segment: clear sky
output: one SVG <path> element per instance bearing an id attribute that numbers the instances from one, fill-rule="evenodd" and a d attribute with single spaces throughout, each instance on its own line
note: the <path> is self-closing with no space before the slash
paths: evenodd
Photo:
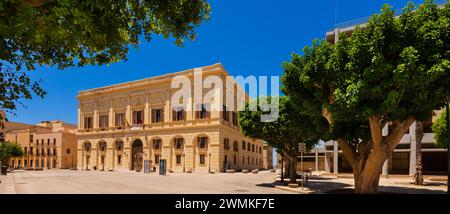
<path id="1" fill-rule="evenodd" d="M 221 62 L 231 75 L 268 75 L 282 75 L 281 62 L 290 60 L 291 52 L 301 53 L 303 47 L 310 44 L 314 38 L 323 39 L 326 32 L 332 29 L 338 23 L 369 16 L 374 13 L 378 12 L 383 4 L 389 3 L 396 9 L 403 7 L 409 1 L 405 0 L 316 0 L 312 1 L 302 0 L 210 0 L 212 11 L 210 20 L 197 28 L 198 36 L 194 42 L 187 41 L 183 47 L 175 46 L 172 39 L 155 38 L 149 43 L 143 42 L 138 49 L 132 49 L 128 56 L 128 61 L 100 67 L 89 66 L 82 68 L 70 68 L 63 71 L 48 67 L 43 67 L 29 73 L 33 80 L 41 79 L 43 87 L 48 93 L 44 100 L 36 97 L 30 101 L 23 101 L 27 108 L 18 108 L 16 116 L 9 115 L 9 120 L 33 124 L 43 120 L 61 120 L 71 123 L 77 124 L 77 101 L 76 96 L 78 91 L 128 81 L 140 79 Z M 422 1 L 414 1 L 414 3 L 422 3 Z"/>

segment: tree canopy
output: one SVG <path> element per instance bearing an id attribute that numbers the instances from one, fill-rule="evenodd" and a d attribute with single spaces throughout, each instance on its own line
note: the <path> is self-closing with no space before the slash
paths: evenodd
<path id="1" fill-rule="evenodd" d="M 433 130 L 436 143 L 436 145 L 440 147 L 446 148 L 448 147 L 447 142 L 447 128 L 446 118 L 447 114 L 446 111 L 443 111 L 436 121 L 433 123 L 432 130 Z"/>
<path id="2" fill-rule="evenodd" d="M 0 2 L 0 64 L 0 108 L 15 110 L 15 101 L 20 98 L 30 98 L 33 92 L 39 96 L 45 95 L 38 82 L 32 82 L 25 73 L 15 73 L 11 70 L 19 71 L 24 66 L 29 70 L 33 70 L 37 66 L 48 65 L 63 69 L 70 66 L 103 65 L 127 59 L 127 53 L 131 47 L 136 48 L 142 39 L 149 41 L 156 35 L 162 35 L 166 38 L 173 37 L 177 45 L 182 45 L 185 39 L 194 39 L 196 35 L 194 28 L 209 18 L 210 7 L 206 0 L 126 0 L 122 1 L 110 0 L 96 1 L 60 0 L 56 1 L 42 0 L 9 0 Z"/>
<path id="3" fill-rule="evenodd" d="M 328 128 L 326 122 L 320 117 L 312 117 L 305 114 L 305 113 L 294 107 L 289 97 L 285 96 L 280 96 L 278 102 L 273 102 L 277 97 L 262 97 L 252 101 L 254 103 L 247 103 L 244 111 L 240 111 L 238 115 L 240 127 L 244 135 L 250 137 L 264 140 L 278 151 L 288 157 L 291 163 L 290 175 L 291 177 L 291 182 L 295 182 L 297 157 L 300 154 L 298 144 L 301 143 L 305 143 L 308 151 L 309 150 L 318 143 L 319 139 L 323 139 L 325 131 Z M 259 106 L 260 103 L 274 105 L 278 105 L 278 114 L 274 117 L 278 116 L 278 118 L 274 118 L 273 122 L 265 122 L 261 120 L 261 114 L 269 113 L 259 108 L 255 111 L 250 110 L 249 105 Z"/>
<path id="4" fill-rule="evenodd" d="M 0 161 L 5 161 L 10 158 L 13 157 L 22 157 L 24 153 L 24 152 L 21 146 L 18 144 L 6 141 L 7 142 L 0 143 Z"/>
<path id="5" fill-rule="evenodd" d="M 397 17 L 389 5 L 385 5 L 379 14 L 374 14 L 366 25 L 357 28 L 349 35 L 342 33 L 335 44 L 315 40 L 312 46 L 304 48 L 303 55 L 293 54 L 291 62 L 284 63 L 283 92 L 292 98 L 295 103 L 311 115 L 322 115 L 329 123 L 331 136 L 337 141 L 345 156 L 354 169 L 356 192 L 374 192 L 377 188 L 382 165 L 414 121 L 426 119 L 431 111 L 443 107 L 447 101 L 450 87 L 450 2 L 441 7 L 428 0 L 415 9 L 412 3 L 405 7 L 402 15 Z M 382 136 L 382 129 L 388 123 L 392 131 L 386 136 Z"/>

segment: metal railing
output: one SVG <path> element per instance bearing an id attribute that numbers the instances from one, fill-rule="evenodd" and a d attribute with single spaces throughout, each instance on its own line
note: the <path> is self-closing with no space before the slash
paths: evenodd
<path id="1" fill-rule="evenodd" d="M 366 16 L 368 17 L 364 17 L 356 19 L 338 23 L 334 25 L 334 29 L 338 28 L 339 29 L 345 28 L 348 27 L 360 25 L 364 24 L 368 22 L 371 16 Z M 450 1 L 448 0 L 435 0 L 434 3 L 439 5 L 443 5 Z M 394 15 L 396 16 L 400 16 L 402 14 L 403 8 L 399 8 L 394 11 Z M 333 30 L 332 28 L 331 32 Z M 417 6 L 416 4 L 415 6 Z"/>

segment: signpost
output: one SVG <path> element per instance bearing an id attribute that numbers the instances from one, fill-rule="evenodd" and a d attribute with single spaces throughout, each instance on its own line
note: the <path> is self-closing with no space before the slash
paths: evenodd
<path id="1" fill-rule="evenodd" d="M 305 178 L 305 173 L 303 171 L 303 153 L 305 152 L 306 148 L 306 144 L 304 143 L 299 143 L 298 145 L 301 157 L 301 177 L 302 181 L 301 182 L 301 187 L 303 191 L 303 189 L 304 183 L 306 179 Z"/>

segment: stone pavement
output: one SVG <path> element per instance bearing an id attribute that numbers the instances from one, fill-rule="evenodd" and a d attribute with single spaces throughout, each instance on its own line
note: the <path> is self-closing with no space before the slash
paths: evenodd
<path id="1" fill-rule="evenodd" d="M 353 179 L 351 175 L 342 174 L 337 175 L 325 175 L 313 174 L 304 188 L 291 188 L 279 181 L 279 175 L 268 171 L 263 171 L 257 174 L 229 173 L 212 174 L 182 173 L 170 173 L 165 176 L 160 176 L 156 173 L 145 174 L 127 171 L 123 172 L 80 171 L 66 170 L 50 170 L 46 171 L 16 171 L 5 176 L 0 176 L 0 194 L 29 193 L 42 193 L 46 194 L 59 193 L 95 193 L 104 194 L 125 193 L 150 194 L 154 193 L 165 194 L 193 194 L 198 193 L 215 194 L 237 194 L 241 193 L 250 194 L 318 194 L 338 189 L 353 189 Z M 425 186 L 415 186 L 411 177 L 407 176 L 389 176 L 389 178 L 381 177 L 379 190 L 384 192 L 401 193 L 414 193 L 439 194 L 446 193 L 447 183 L 443 176 L 425 176 Z"/>
<path id="2" fill-rule="evenodd" d="M 173 173 L 169 173 L 165 176 L 160 176 L 155 173 L 146 174 L 126 171 L 128 172 L 75 171 L 69 170 L 50 170 L 46 171 L 17 171 L 8 174 L 4 182 L 0 183 L 0 193 L 39 193 L 48 194 L 59 193 L 63 194 L 68 193 L 72 193 L 76 194 L 83 193 L 115 194 L 113 193 L 160 194 L 187 194 L 202 193 L 235 194 L 239 193 L 252 194 L 279 194 L 292 193 L 274 188 L 272 184 L 277 174 L 266 171 L 256 174 L 247 174 L 237 173 L 229 174 L 223 173 L 219 174 Z"/>
<path id="3" fill-rule="evenodd" d="M 8 176 L 2 175 L 0 175 L 0 179 L 1 183 L 0 184 L 0 193 L 5 194 L 15 194 L 16 192 L 14 182 L 14 177 L 10 174 L 6 175 Z"/>

